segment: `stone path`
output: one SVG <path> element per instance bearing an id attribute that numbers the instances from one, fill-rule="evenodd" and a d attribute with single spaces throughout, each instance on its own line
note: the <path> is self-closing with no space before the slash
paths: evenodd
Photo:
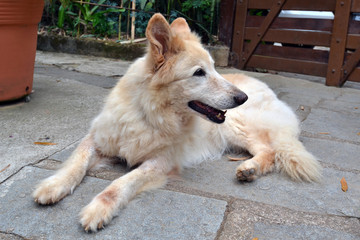
<path id="1" fill-rule="evenodd" d="M 351 83 L 351 88 L 329 88 L 318 82 L 277 75 L 257 73 L 246 73 L 265 81 L 276 92 L 278 96 L 292 107 L 301 121 L 301 139 L 310 152 L 318 157 L 324 169 L 322 182 L 310 184 L 294 182 L 279 174 L 270 174 L 250 183 L 240 183 L 235 180 L 234 172 L 238 163 L 228 161 L 226 157 L 201 164 L 195 168 L 186 169 L 180 177 L 173 178 L 163 189 L 140 195 L 124 209 L 119 211 L 118 215 L 105 229 L 94 234 L 86 234 L 78 223 L 78 213 L 91 199 L 113 180 L 127 172 L 124 166 L 116 165 L 100 170 L 90 172 L 73 194 L 54 206 L 42 207 L 34 203 L 30 195 L 37 183 L 46 176 L 52 174 L 74 149 L 78 142 L 87 132 L 90 122 L 98 113 L 109 90 L 124 73 L 130 63 L 108 59 L 55 53 L 37 52 L 34 82 L 34 91 L 29 102 L 0 107 L 0 239 L 227 239 L 342 239 L 360 239 L 360 84 Z M 341 190 L 340 180 L 344 176 L 350 188 L 346 193 Z M 36 140 L 57 143 L 51 146 L 33 145 Z M 235 69 L 219 69 L 220 72 L 242 72 Z"/>

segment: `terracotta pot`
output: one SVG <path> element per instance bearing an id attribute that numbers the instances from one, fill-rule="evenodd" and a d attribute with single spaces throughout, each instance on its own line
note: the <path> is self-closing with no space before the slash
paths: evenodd
<path id="1" fill-rule="evenodd" d="M 0 101 L 5 101 L 14 100 L 28 95 L 32 92 L 34 66 L 36 50 L 37 32 L 38 23 L 39 23 L 43 12 L 44 0 L 1 0 L 0 3 Z"/>

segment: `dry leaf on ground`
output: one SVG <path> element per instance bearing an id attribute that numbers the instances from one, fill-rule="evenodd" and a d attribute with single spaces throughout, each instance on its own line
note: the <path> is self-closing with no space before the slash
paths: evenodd
<path id="1" fill-rule="evenodd" d="M 317 134 L 327 135 L 331 133 L 328 132 L 320 132 Z"/>
<path id="2" fill-rule="evenodd" d="M 226 157 L 230 160 L 228 161 L 244 161 L 250 158 L 248 157 L 242 157 L 238 158 L 229 156 Z"/>
<path id="3" fill-rule="evenodd" d="M 1 170 L 0 169 L 0 173 L 4 171 L 8 168 L 9 168 L 11 164 L 8 164 L 6 167 Z"/>
<path id="4" fill-rule="evenodd" d="M 348 186 L 346 181 L 344 177 L 340 180 L 341 186 L 341 188 L 343 192 L 346 192 L 348 190 Z"/>
<path id="5" fill-rule="evenodd" d="M 39 145 L 56 145 L 56 143 L 48 142 L 34 142 L 34 144 Z"/>

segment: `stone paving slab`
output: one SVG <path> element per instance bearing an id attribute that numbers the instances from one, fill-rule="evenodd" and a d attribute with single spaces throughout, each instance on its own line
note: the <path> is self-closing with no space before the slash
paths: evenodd
<path id="1" fill-rule="evenodd" d="M 19 170 L 22 167 L 28 164 L 36 162 L 51 155 L 85 136 L 92 120 L 98 113 L 102 106 L 105 97 L 109 91 L 102 88 L 92 86 L 71 80 L 39 75 L 35 75 L 34 80 L 34 87 L 35 92 L 31 95 L 31 102 L 0 108 L 0 120 L 1 124 L 0 139 L 0 170 L 10 166 L 0 174 L 0 182 Z M 51 146 L 35 145 L 34 142 L 51 142 L 57 144 Z"/>
<path id="2" fill-rule="evenodd" d="M 45 177 L 54 172 L 32 167 L 25 167 L 20 172 L 0 186 L 0 231 L 4 233 L 12 233 L 27 238 L 60 239 L 85 239 L 192 239 L 214 239 L 223 220 L 227 203 L 224 201 L 164 190 L 157 190 L 144 194 L 132 201 L 126 208 L 121 211 L 105 229 L 94 234 L 85 233 L 79 224 L 77 215 L 84 206 L 98 193 L 111 182 L 90 177 L 86 177 L 74 193 L 53 206 L 38 206 L 30 196 L 35 184 Z"/>
<path id="3" fill-rule="evenodd" d="M 82 72 L 91 74 L 104 76 L 108 77 L 121 76 L 126 72 L 131 62 L 127 61 L 105 58 L 88 56 L 80 55 L 76 55 L 61 53 L 46 52 L 42 51 L 36 51 L 36 62 L 41 64 L 54 65 L 66 70 Z"/>
<path id="4" fill-rule="evenodd" d="M 291 239 L 321 240 L 327 240 L 330 238 L 333 240 L 355 240 L 359 239 L 360 235 L 356 236 L 342 231 L 337 231 L 326 227 L 322 227 L 301 225 L 292 226 L 276 225 L 277 224 L 269 225 L 260 223 L 256 223 L 254 227 L 254 236 L 256 236 L 260 239 L 264 240 L 283 239 Z"/>
<path id="5" fill-rule="evenodd" d="M 281 239 L 324 240 L 332 239 L 345 240 L 354 240 L 360 238 L 360 223 L 358 219 L 345 217 L 322 215 L 297 211 L 281 207 L 258 203 L 252 201 L 236 200 L 230 206 L 230 212 L 227 216 L 227 220 L 218 239 L 221 240 L 233 240 L 258 238 L 260 240 L 266 239 L 267 240 Z"/>
<path id="6" fill-rule="evenodd" d="M 313 108 L 307 118 L 303 123 L 301 127 L 303 131 L 311 132 L 320 135 L 325 135 L 339 139 L 347 141 L 360 142 L 360 135 L 357 134 L 360 132 L 360 114 L 351 113 L 345 114 L 338 112 L 317 108 L 315 109 Z"/>
<path id="7" fill-rule="evenodd" d="M 333 111 L 335 108 L 338 113 L 341 113 L 345 115 L 350 114 L 358 114 L 360 117 L 360 96 L 356 97 L 355 95 L 353 98 L 345 100 L 344 98 L 340 99 L 340 97 L 335 100 L 325 100 L 318 103 L 317 107 L 325 109 L 332 111 Z"/>
<path id="8" fill-rule="evenodd" d="M 109 89 L 115 86 L 119 79 L 119 77 L 109 77 L 98 75 L 89 74 L 89 73 L 80 72 L 74 71 L 76 70 L 71 71 L 54 66 L 44 65 L 40 64 L 36 64 L 34 70 L 35 74 L 48 76 L 55 77 L 59 79 L 70 79 L 78 81 L 95 86 L 98 86 L 104 88 Z"/>
<path id="9" fill-rule="evenodd" d="M 210 162 L 205 162 L 193 169 L 188 169 L 183 172 L 181 180 L 177 180 L 173 186 L 190 188 L 216 194 L 265 203 L 289 208 L 300 211 L 307 211 L 317 213 L 360 217 L 360 178 L 359 174 L 324 167 L 322 183 L 301 183 L 292 181 L 286 176 L 275 173 L 264 176 L 251 183 L 241 183 L 236 180 L 235 175 L 235 169 L 239 163 L 228 161 L 225 156 L 223 159 Z M 350 189 L 346 193 L 341 190 L 340 180 L 343 176 L 346 180 Z"/>
<path id="10" fill-rule="evenodd" d="M 326 139 L 315 138 L 301 137 L 301 141 L 302 140 L 306 148 L 309 151 L 315 154 L 318 159 L 322 162 L 334 165 L 338 169 L 346 169 L 346 171 L 356 171 L 360 172 L 360 162 L 359 158 L 360 154 L 360 145 L 346 142 L 342 142 Z M 341 147 L 338 146 L 341 144 Z"/>

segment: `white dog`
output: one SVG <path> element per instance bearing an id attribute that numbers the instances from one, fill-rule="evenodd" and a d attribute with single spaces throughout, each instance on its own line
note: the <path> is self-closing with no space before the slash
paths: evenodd
<path id="1" fill-rule="evenodd" d="M 265 84 L 255 79 L 242 75 L 219 75 L 215 70 L 213 61 L 209 54 L 202 46 L 198 37 L 191 32 L 185 20 L 179 17 L 170 26 L 161 14 L 155 14 L 148 23 L 146 33 L 149 43 L 148 53 L 133 64 L 111 92 L 101 113 L 93 121 L 90 131 L 61 169 L 52 176 L 42 181 L 32 195 L 38 204 L 53 204 L 73 192 L 76 186 L 80 184 L 87 170 L 99 163 L 106 157 L 119 157 L 124 158 L 129 166 L 139 166 L 113 182 L 93 199 L 80 213 L 80 221 L 85 230 L 97 231 L 110 221 L 117 211 L 138 194 L 143 191 L 163 186 L 169 174 L 180 172 L 183 166 L 211 158 L 219 158 L 227 149 L 246 149 L 253 157 L 239 165 L 236 171 L 236 177 L 242 181 L 252 181 L 257 177 L 277 169 L 287 173 L 292 179 L 309 181 L 318 180 L 320 176 L 320 166 L 313 156 L 307 152 L 298 139 L 299 130 L 297 118 L 287 105 L 279 100 Z"/>

